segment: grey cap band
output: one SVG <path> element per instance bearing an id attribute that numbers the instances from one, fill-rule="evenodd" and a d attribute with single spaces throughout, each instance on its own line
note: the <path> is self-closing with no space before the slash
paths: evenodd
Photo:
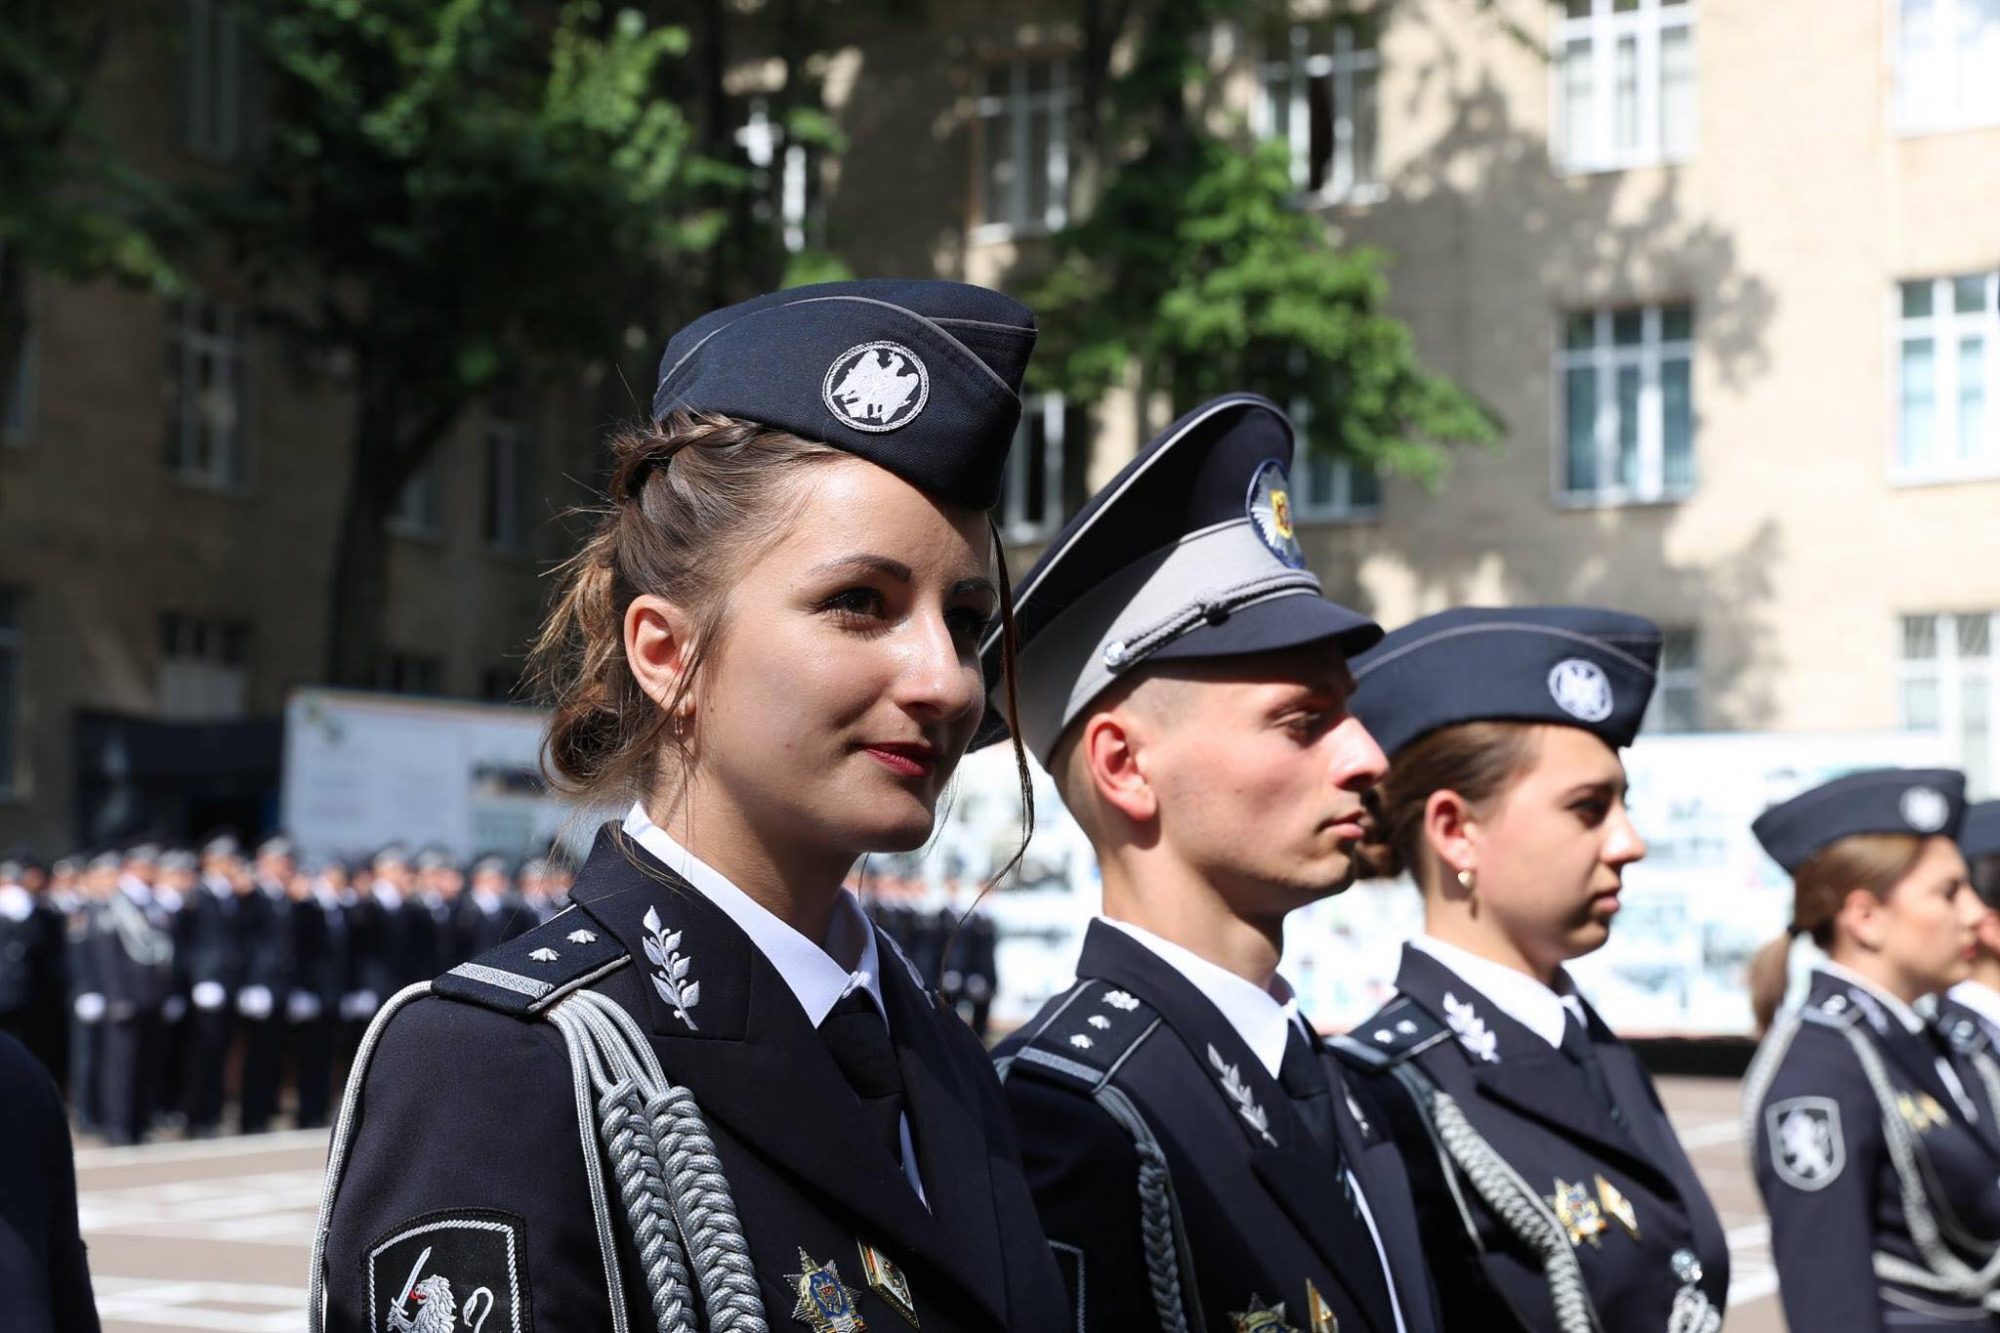
<path id="1" fill-rule="evenodd" d="M 1065 727 L 1119 676 L 1182 635 L 1231 612 L 1277 596 L 1320 593 L 1320 581 L 1311 572 L 1282 564 L 1247 518 L 1213 525 L 1122 569 L 1050 621 L 1019 653 L 1016 732 L 1045 766 Z"/>

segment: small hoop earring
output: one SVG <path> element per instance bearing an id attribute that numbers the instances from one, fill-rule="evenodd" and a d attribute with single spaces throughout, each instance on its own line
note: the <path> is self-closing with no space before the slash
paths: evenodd
<path id="1" fill-rule="evenodd" d="M 1476 892 L 1476 880 L 1475 871 L 1469 869 L 1461 869 L 1456 872 L 1456 879 L 1459 885 L 1468 893 Z"/>

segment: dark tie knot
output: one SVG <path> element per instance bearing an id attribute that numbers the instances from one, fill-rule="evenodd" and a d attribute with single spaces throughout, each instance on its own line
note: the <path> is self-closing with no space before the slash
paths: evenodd
<path id="1" fill-rule="evenodd" d="M 818 1027 L 823 1040 L 846 1081 L 863 1100 L 901 1096 L 902 1085 L 895 1051 L 884 1019 L 868 992 L 857 988 L 841 998 Z"/>

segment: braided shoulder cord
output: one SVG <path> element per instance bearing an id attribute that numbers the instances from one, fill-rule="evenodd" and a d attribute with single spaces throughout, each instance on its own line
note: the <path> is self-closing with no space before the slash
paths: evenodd
<path id="1" fill-rule="evenodd" d="M 711 1136 L 688 1089 L 670 1084 L 638 1026 L 617 1003 L 588 990 L 578 992 L 550 1010 L 551 1019 L 576 1036 L 572 1054 L 584 1057 L 599 1093 L 598 1119 L 634 1229 L 661 1333 L 679 1333 L 683 1325 L 670 1322 L 690 1307 L 689 1279 L 699 1287 L 710 1333 L 769 1333 L 748 1249 Z"/>
<path id="2" fill-rule="evenodd" d="M 1564 1333 L 1602 1333 L 1580 1266 L 1566 1232 L 1535 1191 L 1471 1124 L 1455 1100 L 1414 1067 L 1399 1064 L 1396 1075 L 1415 1096 L 1419 1110 L 1430 1123 L 1452 1163 L 1506 1228 L 1540 1257 L 1557 1326 Z"/>
<path id="3" fill-rule="evenodd" d="M 1929 1272 L 1887 1254 L 1876 1254 L 1877 1275 L 1974 1302 L 1985 1302 L 1996 1295 L 1996 1285 L 2000 1285 L 2000 1248 L 1996 1248 L 1981 1268 L 1974 1270 L 1947 1247 L 1941 1239 L 1939 1223 L 1925 1187 L 1914 1134 L 1897 1109 L 1894 1089 L 1885 1066 L 1870 1040 L 1852 1027 L 1843 1029 L 1879 1105 L 1886 1143 L 1895 1168 L 1911 1238 Z"/>

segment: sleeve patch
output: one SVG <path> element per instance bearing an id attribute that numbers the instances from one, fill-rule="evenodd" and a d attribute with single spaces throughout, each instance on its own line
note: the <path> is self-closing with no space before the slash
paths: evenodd
<path id="1" fill-rule="evenodd" d="M 364 1262 L 371 1333 L 531 1333 L 525 1269 L 525 1224 L 519 1216 L 494 1210 L 466 1209 L 434 1212 L 403 1222 L 372 1246 Z"/>
<path id="2" fill-rule="evenodd" d="M 1772 1103 L 1765 1108 L 1765 1123 L 1772 1165 L 1780 1179 L 1795 1188 L 1810 1192 L 1825 1188 L 1839 1177 L 1846 1163 L 1839 1105 L 1829 1097 L 1805 1096 Z"/>

